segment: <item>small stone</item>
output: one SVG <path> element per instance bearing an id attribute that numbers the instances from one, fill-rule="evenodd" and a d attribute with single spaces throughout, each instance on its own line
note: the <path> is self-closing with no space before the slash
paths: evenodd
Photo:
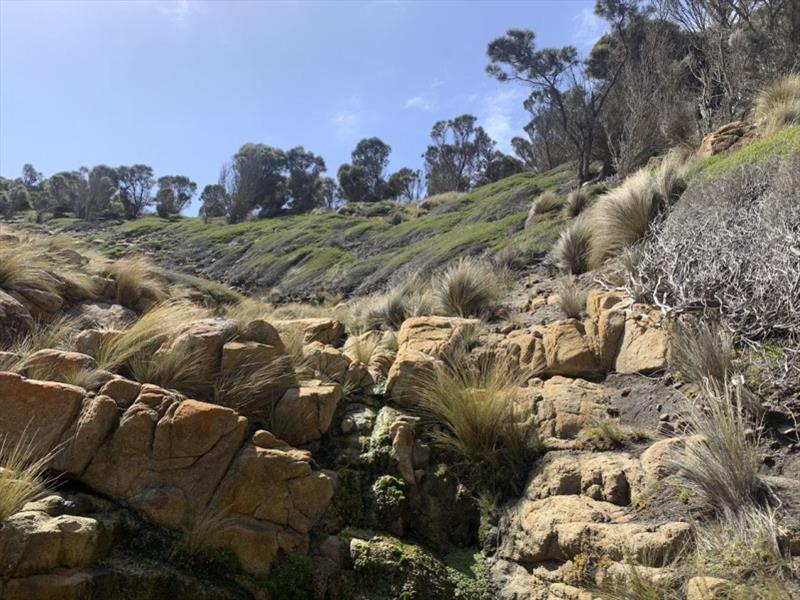
<path id="1" fill-rule="evenodd" d="M 341 422 L 340 426 L 342 433 L 347 434 L 353 431 L 355 424 L 354 420 L 350 417 L 344 417 Z"/>
<path id="2" fill-rule="evenodd" d="M 668 413 L 663 413 L 659 415 L 659 421 L 664 422 L 665 422 L 669 421 L 671 417 L 670 416 Z"/>
<path id="3" fill-rule="evenodd" d="M 656 411 L 661 412 L 663 408 L 663 405 L 660 403 L 659 402 L 656 406 Z"/>

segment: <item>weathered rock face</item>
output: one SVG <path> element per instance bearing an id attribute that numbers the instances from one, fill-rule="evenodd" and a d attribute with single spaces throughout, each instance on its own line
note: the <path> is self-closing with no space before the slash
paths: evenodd
<path id="1" fill-rule="evenodd" d="M 589 344 L 584 326 L 580 321 L 571 319 L 550 324 L 543 335 L 543 340 L 546 362 L 546 374 L 574 377 L 590 376 L 599 371 L 595 354 Z"/>
<path id="2" fill-rule="evenodd" d="M 323 344 L 333 344 L 344 335 L 344 325 L 339 321 L 335 319 L 319 318 L 277 320 L 272 322 L 272 324 L 283 338 L 284 335 L 293 336 L 302 336 L 303 344 L 309 344 L 313 342 L 319 342 Z"/>
<path id="3" fill-rule="evenodd" d="M 542 435 L 546 437 L 569 439 L 575 438 L 582 429 L 594 422 L 608 418 L 609 414 L 610 401 L 602 385 L 578 379 L 572 379 L 556 376 L 526 390 L 532 405 L 531 411 Z"/>
<path id="4" fill-rule="evenodd" d="M 273 413 L 273 421 L 276 425 L 276 433 L 290 444 L 297 445 L 320 439 L 330 428 L 334 413 L 342 396 L 341 387 L 337 384 L 332 385 L 304 386 L 289 389 L 277 404 Z"/>
<path id="5" fill-rule="evenodd" d="M 688 523 L 667 523 L 657 526 L 629 522 L 627 511 L 613 504 L 595 500 L 584 496 L 566 495 L 531 501 L 523 500 L 514 507 L 511 519 L 516 520 L 512 536 L 505 537 L 499 551 L 500 558 L 527 565 L 549 561 L 561 561 L 570 559 L 590 547 L 596 552 L 617 561 L 623 560 L 626 556 L 635 556 L 642 565 L 659 566 L 675 556 L 680 547 L 689 537 L 691 529 Z"/>
<path id="6" fill-rule="evenodd" d="M 0 343 L 4 344 L 9 343 L 16 338 L 23 336 L 32 328 L 34 323 L 31 314 L 23 304 L 13 297 L 1 290 L 0 291 L 0 323 L 2 323 L 2 327 L 0 327 Z"/>
<path id="7" fill-rule="evenodd" d="M 398 351 L 397 356 L 388 374 L 387 389 L 393 400 L 402 405 L 413 404 L 413 388 L 417 379 L 431 372 L 439 358 L 469 330 L 480 326 L 480 320 L 446 317 L 413 317 L 404 322 L 397 334 Z"/>
<path id="8" fill-rule="evenodd" d="M 624 330 L 615 362 L 615 371 L 622 373 L 650 373 L 663 370 L 667 365 L 669 346 L 669 339 L 660 314 L 657 310 L 647 308 L 641 305 L 634 305 L 626 318 Z"/>
<path id="9" fill-rule="evenodd" d="M 247 569 L 255 573 L 266 572 L 279 554 L 308 547 L 308 531 L 330 501 L 334 486 L 330 476 L 312 469 L 309 453 L 297 451 L 264 431 L 246 439 L 247 420 L 228 408 L 185 399 L 152 385 L 142 385 L 135 400 L 126 410 L 133 386 L 107 384 L 103 391 L 120 394 L 120 400 L 104 395 L 88 398 L 80 387 L 30 380 L 11 373 L 0 373 L 0 435 L 8 435 L 13 443 L 27 427 L 43 450 L 57 450 L 51 466 L 101 493 L 135 508 L 157 524 L 182 530 L 191 526 L 192 518 L 209 510 L 224 510 L 230 518 L 217 543 L 236 552 Z M 315 431 L 328 427 L 339 389 L 333 389 L 327 406 L 318 395 L 308 398 L 308 407 L 326 406 L 325 410 L 315 415 Z"/>
<path id="10" fill-rule="evenodd" d="M 94 301 L 92 302 L 85 302 L 78 305 L 71 311 L 72 315 L 75 319 L 75 327 L 82 330 L 87 329 L 123 329 L 136 320 L 137 314 L 132 310 L 121 305 L 103 302 Z"/>
<path id="11" fill-rule="evenodd" d="M 735 121 L 722 126 L 709 134 L 703 139 L 697 152 L 698 158 L 704 158 L 743 147 L 751 143 L 757 139 L 759 135 L 758 131 L 755 125 L 746 123 L 741 121 Z"/>
<path id="12" fill-rule="evenodd" d="M 92 357 L 85 354 L 52 349 L 44 349 L 33 353 L 26 358 L 23 364 L 23 371 L 33 377 L 59 379 L 74 375 L 81 371 L 89 371 L 97 368 L 96 362 Z"/>

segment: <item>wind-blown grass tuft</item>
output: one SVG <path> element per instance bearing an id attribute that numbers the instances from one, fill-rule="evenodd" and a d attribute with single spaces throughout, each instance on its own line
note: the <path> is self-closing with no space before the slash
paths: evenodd
<path id="1" fill-rule="evenodd" d="M 557 292 L 560 306 L 562 310 L 568 318 L 580 318 L 584 313 L 586 309 L 587 290 L 577 283 L 574 278 L 568 277 L 562 277 L 559 281 L 557 287 Z"/>
<path id="2" fill-rule="evenodd" d="M 753 109 L 753 120 L 763 123 L 765 134 L 770 135 L 786 127 L 800 122 L 800 74 L 789 74 L 773 83 L 760 92 L 755 101 Z"/>
<path id="3" fill-rule="evenodd" d="M 705 411 L 696 406 L 687 417 L 691 431 L 702 438 L 695 443 L 689 443 L 674 462 L 685 485 L 710 509 L 722 515 L 733 514 L 748 508 L 765 506 L 772 494 L 760 472 L 761 456 L 759 441 L 754 438 L 744 411 L 741 388 L 728 385 L 718 386 L 706 381 L 702 395 Z"/>
<path id="4" fill-rule="evenodd" d="M 464 317 L 483 317 L 488 315 L 497 308 L 505 288 L 505 283 L 490 264 L 469 258 L 463 258 L 445 270 L 438 281 L 434 282 L 434 296 L 439 311 L 444 315 Z"/>
<path id="5" fill-rule="evenodd" d="M 52 453 L 42 453 L 34 439 L 29 436 L 26 429 L 18 438 L 16 442 L 11 442 L 8 435 L 0 438 L 0 524 L 17 512 L 27 503 L 37 499 L 46 491 L 47 481 L 44 475 L 47 466 L 53 457 Z"/>
<path id="6" fill-rule="evenodd" d="M 434 436 L 434 440 L 444 448 L 453 452 L 463 460 L 463 465 L 477 487 L 490 490 L 511 489 L 518 487 L 540 448 L 538 433 L 534 424 L 514 409 L 522 377 L 510 360 L 488 359 L 471 365 L 464 353 L 458 355 L 438 366 L 429 374 L 419 377 L 415 385 L 419 410 L 442 428 Z"/>
<path id="7" fill-rule="evenodd" d="M 589 269 L 588 261 L 591 239 L 591 230 L 589 222 L 584 215 L 571 223 L 563 230 L 550 253 L 550 261 L 561 273 L 582 274 Z"/>

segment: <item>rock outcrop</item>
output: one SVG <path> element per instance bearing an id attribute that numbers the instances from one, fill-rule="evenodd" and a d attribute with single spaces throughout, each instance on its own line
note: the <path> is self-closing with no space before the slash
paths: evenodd
<path id="1" fill-rule="evenodd" d="M 248 421 L 228 408 L 182 398 L 169 391 L 147 384 L 141 386 L 133 403 L 129 402 L 133 386 L 108 383 L 103 389 L 110 395 L 119 391 L 119 399 L 109 395 L 87 396 L 82 388 L 58 383 L 29 380 L 17 374 L 0 373 L 0 433 L 13 443 L 25 433 L 34 437 L 41 450 L 53 452 L 52 467 L 98 492 L 143 512 L 154 523 L 176 529 L 188 530 L 197 516 L 223 510 L 229 524 L 220 532 L 217 545 L 232 549 L 249 572 L 265 573 L 280 554 L 308 548 L 308 531 L 327 506 L 333 494 L 333 478 L 312 467 L 310 454 L 294 449 L 263 430 L 248 438 Z"/>

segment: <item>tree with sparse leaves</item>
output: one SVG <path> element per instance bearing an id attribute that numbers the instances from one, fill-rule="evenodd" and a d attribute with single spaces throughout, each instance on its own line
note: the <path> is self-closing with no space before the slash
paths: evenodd
<path id="1" fill-rule="evenodd" d="M 553 111 L 557 115 L 560 128 L 572 146 L 577 165 L 578 185 L 590 179 L 590 164 L 600 128 L 600 118 L 610 93 L 616 84 L 627 57 L 626 47 L 622 44 L 611 69 L 603 79 L 596 79 L 579 58 L 575 46 L 538 49 L 535 43 L 535 33 L 530 30 L 512 29 L 490 43 L 487 50 L 490 61 L 486 68 L 488 73 L 502 82 L 513 81 L 521 82 L 532 88 L 528 103 L 533 110 Z M 616 31 L 622 32 L 632 17 L 638 13 L 638 2 L 634 0 L 597 0 L 595 13 L 612 23 Z"/>
<path id="2" fill-rule="evenodd" d="M 156 195 L 156 210 L 158 215 L 164 218 L 179 214 L 188 204 L 196 191 L 197 184 L 185 176 L 163 176 L 158 179 L 158 183 L 159 189 Z"/>
<path id="3" fill-rule="evenodd" d="M 494 151 L 494 142 L 480 126 L 476 126 L 477 118 L 472 115 L 465 114 L 450 120 L 435 123 L 431 132 L 432 143 L 428 147 L 424 155 L 426 176 L 427 194 L 432 195 L 450 191 L 467 191 L 476 185 L 483 177 Z"/>
<path id="4" fill-rule="evenodd" d="M 125 213 L 126 219 L 134 219 L 140 216 L 145 208 L 153 204 L 154 200 L 151 191 L 156 183 L 152 167 L 142 164 L 136 164 L 131 166 L 122 166 L 117 169 L 119 194 Z"/>
<path id="5" fill-rule="evenodd" d="M 422 191 L 424 183 L 421 171 L 403 167 L 389 177 L 387 184 L 388 197 L 403 202 L 417 201 L 422 195 Z"/>
<path id="6" fill-rule="evenodd" d="M 286 166 L 288 173 L 288 178 L 286 186 L 287 194 L 287 201 L 290 209 L 295 212 L 306 212 L 322 205 L 323 201 L 322 173 L 326 171 L 325 161 L 321 157 L 305 150 L 301 145 L 289 150 L 286 154 Z"/>

